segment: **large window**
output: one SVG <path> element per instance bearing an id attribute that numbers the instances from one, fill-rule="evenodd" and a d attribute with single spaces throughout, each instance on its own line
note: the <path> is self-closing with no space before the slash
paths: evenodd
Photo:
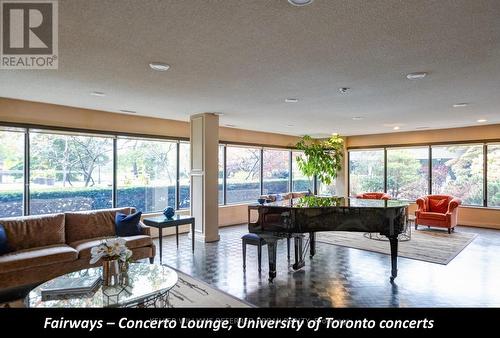
<path id="1" fill-rule="evenodd" d="M 500 144 L 488 144 L 487 179 L 487 194 L 488 206 L 496 207 L 500 207 Z"/>
<path id="2" fill-rule="evenodd" d="M 432 194 L 447 194 L 462 198 L 463 204 L 470 205 L 483 205 L 483 145 L 455 145 L 451 146 L 432 146 Z"/>
<path id="3" fill-rule="evenodd" d="M 179 152 L 180 150 L 179 159 L 179 209 L 185 209 L 190 207 L 190 143 L 181 142 L 179 146 Z"/>
<path id="4" fill-rule="evenodd" d="M 218 202 L 220 205 L 224 204 L 224 152 L 225 146 L 223 145 L 219 145 L 218 158 Z"/>
<path id="5" fill-rule="evenodd" d="M 420 147 L 418 148 L 395 148 L 387 149 L 387 192 L 393 199 L 414 200 L 424 195 L 428 194 L 429 166 L 429 147 Z"/>
<path id="6" fill-rule="evenodd" d="M 292 191 L 297 192 L 307 191 L 309 190 L 312 192 L 314 189 L 314 181 L 312 177 L 308 177 L 303 175 L 301 171 L 299 170 L 297 162 L 297 157 L 302 157 L 304 156 L 303 152 L 296 151 L 292 151 Z"/>
<path id="7" fill-rule="evenodd" d="M 117 140 L 117 207 L 132 206 L 144 212 L 160 211 L 169 206 L 175 207 L 176 163 L 177 143 L 173 142 L 121 138 Z"/>
<path id="8" fill-rule="evenodd" d="M 24 171 L 24 132 L 18 132 L 4 131 L 0 130 L 0 217 L 22 216 L 23 212 Z"/>
<path id="9" fill-rule="evenodd" d="M 104 137 L 66 134 L 51 134 L 43 132 L 31 132 L 30 137 L 30 214 L 36 214 L 55 213 L 59 212 L 100 209 L 112 207 L 113 163 L 112 165 L 113 152 L 112 139 Z"/>
<path id="10" fill-rule="evenodd" d="M 119 135 L 86 134 L 73 132 L 25 128 L 2 128 L 0 132 L 0 217 L 133 206 L 144 212 L 158 212 L 169 206 L 181 209 L 190 207 L 190 145 L 186 141 L 131 137 Z M 364 192 L 381 192 L 385 190 L 395 199 L 412 201 L 426 194 L 449 194 L 461 198 L 465 205 L 500 207 L 500 143 L 468 145 L 461 144 L 409 147 L 387 147 L 383 149 L 358 149 L 349 151 L 349 196 Z M 314 189 L 314 178 L 306 177 L 299 170 L 296 159 L 304 154 L 299 150 L 271 149 L 252 146 L 220 144 L 218 160 L 219 205 L 254 202 L 260 194 L 285 193 L 289 191 L 305 191 Z M 329 185 L 318 182 L 318 193 L 324 195 L 336 195 L 335 182 Z M 24 147 L 27 135 L 30 142 Z"/>
<path id="11" fill-rule="evenodd" d="M 336 183 L 336 179 L 329 184 L 330 185 L 325 184 L 318 180 L 318 194 L 324 196 L 336 196 L 337 194 Z"/>
<path id="12" fill-rule="evenodd" d="M 255 201 L 260 196 L 260 153 L 260 149 L 243 147 L 227 146 L 226 151 L 227 155 L 226 164 L 226 196 L 227 199 L 226 203 L 238 203 Z"/>
<path id="13" fill-rule="evenodd" d="M 290 171 L 290 151 L 286 150 L 279 150 L 263 149 L 263 194 L 270 194 L 285 193 L 290 191 L 289 185 Z"/>
<path id="14" fill-rule="evenodd" d="M 380 192 L 384 191 L 384 149 L 378 150 L 357 150 L 349 152 L 350 184 L 350 190 L 349 194 L 352 196 L 359 193 L 370 192 Z"/>

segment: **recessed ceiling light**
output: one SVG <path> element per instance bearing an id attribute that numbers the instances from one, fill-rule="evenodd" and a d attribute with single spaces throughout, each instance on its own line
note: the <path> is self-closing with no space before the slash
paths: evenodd
<path id="1" fill-rule="evenodd" d="M 342 94 L 346 94 L 350 92 L 351 88 L 347 87 L 341 87 L 340 89 L 339 87 L 339 92 Z"/>
<path id="2" fill-rule="evenodd" d="M 395 126 L 394 128 L 393 126 L 393 130 L 398 130 L 401 128 L 399 126 Z"/>
<path id="3" fill-rule="evenodd" d="M 135 114 L 138 112 L 131 110 L 120 110 L 120 112 L 131 114 Z"/>
<path id="4" fill-rule="evenodd" d="M 465 107 L 469 105 L 468 103 L 455 103 L 457 104 L 453 104 L 452 107 L 456 108 Z"/>
<path id="5" fill-rule="evenodd" d="M 288 0 L 288 2 L 294 6 L 305 6 L 310 4 L 315 0 Z"/>
<path id="6" fill-rule="evenodd" d="M 233 128 L 237 126 L 233 124 L 226 124 L 223 126 Z"/>
<path id="7" fill-rule="evenodd" d="M 415 73 L 410 73 L 406 75 L 406 78 L 410 80 L 417 80 L 425 78 L 427 75 L 427 73 L 425 72 L 413 72 Z"/>
<path id="8" fill-rule="evenodd" d="M 96 91 L 94 91 L 90 93 L 90 95 L 99 97 L 103 97 L 107 95 L 106 94 L 102 92 Z"/>
<path id="9" fill-rule="evenodd" d="M 355 121 L 359 120 L 363 120 L 365 118 L 360 116 L 356 116 L 351 118 L 353 119 L 351 120 L 355 120 Z"/>
<path id="10" fill-rule="evenodd" d="M 485 119 L 478 119 L 477 122 L 479 123 L 483 123 L 488 121 Z"/>
<path id="11" fill-rule="evenodd" d="M 297 103 L 299 100 L 296 98 L 286 98 L 285 101 L 287 103 Z"/>
<path id="12" fill-rule="evenodd" d="M 170 67 L 171 66 L 165 63 L 159 62 L 151 62 L 149 65 L 151 69 L 155 70 L 156 71 L 167 71 Z"/>

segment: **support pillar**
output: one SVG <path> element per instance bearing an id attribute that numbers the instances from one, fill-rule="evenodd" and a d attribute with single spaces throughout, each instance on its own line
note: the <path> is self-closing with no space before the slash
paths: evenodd
<path id="1" fill-rule="evenodd" d="M 218 226 L 218 164 L 219 128 L 219 118 L 216 114 L 210 113 L 203 113 L 194 115 L 190 117 L 191 169 L 191 215 L 196 219 L 195 238 L 203 239 L 206 242 L 213 242 L 219 240 Z"/>

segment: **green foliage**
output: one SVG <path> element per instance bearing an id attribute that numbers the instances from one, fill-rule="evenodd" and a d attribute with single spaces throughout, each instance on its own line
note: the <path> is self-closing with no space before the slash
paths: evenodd
<path id="1" fill-rule="evenodd" d="M 299 169 L 304 175 L 310 177 L 317 176 L 320 181 L 329 186 L 337 176 L 337 172 L 342 169 L 342 161 L 344 154 L 344 150 L 343 139 L 337 135 L 334 135 L 326 140 L 322 140 L 312 139 L 310 136 L 306 135 L 296 144 L 297 149 L 304 151 L 304 157 L 299 156 L 296 158 Z"/>
<path id="2" fill-rule="evenodd" d="M 383 191 L 384 187 L 383 174 L 384 176 L 384 167 L 383 152 L 379 150 L 367 150 L 363 151 L 358 151 L 351 153 L 350 160 L 350 183 L 351 193 L 372 192 Z"/>
<path id="3" fill-rule="evenodd" d="M 300 198 L 298 203 L 297 206 L 302 207 L 325 207 L 338 206 L 343 205 L 343 199 L 338 197 L 323 197 L 325 196 L 320 197 L 311 195 L 312 196 L 304 196 Z"/>
<path id="4" fill-rule="evenodd" d="M 419 197 L 427 193 L 427 175 L 428 167 L 426 163 L 416 158 L 409 149 L 400 149 L 388 152 L 387 175 L 387 192 L 395 199 L 402 199 L 400 198 L 415 200 Z"/>

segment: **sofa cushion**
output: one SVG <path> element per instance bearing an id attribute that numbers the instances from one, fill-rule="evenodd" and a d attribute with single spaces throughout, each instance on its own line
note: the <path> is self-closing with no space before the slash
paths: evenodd
<path id="1" fill-rule="evenodd" d="M 133 214 L 128 215 L 120 213 L 116 213 L 115 219 L 115 223 L 116 235 L 121 237 L 141 235 L 142 231 L 141 226 L 139 225 L 141 218 L 142 212 L 138 212 Z"/>
<path id="2" fill-rule="evenodd" d="M 1 223 L 0 225 L 0 255 L 3 255 L 8 253 L 12 251 L 8 243 L 8 240 L 7 235 L 5 229 Z"/>
<path id="3" fill-rule="evenodd" d="M 102 237 L 98 238 L 82 240 L 71 243 L 70 244 L 71 247 L 75 248 L 78 253 L 79 258 L 86 258 L 90 259 L 91 255 L 90 250 L 94 247 L 100 245 L 104 240 L 116 237 Z M 136 236 L 121 237 L 126 241 L 126 245 L 128 249 L 133 249 L 141 247 L 152 246 L 152 237 L 145 235 L 138 235 Z"/>
<path id="4" fill-rule="evenodd" d="M 447 218 L 446 214 L 431 212 L 421 212 L 419 218 L 422 219 L 436 220 L 441 221 L 445 221 Z"/>
<path id="5" fill-rule="evenodd" d="M 4 227 L 6 232 L 10 247 L 13 251 L 17 251 L 32 248 L 50 246 L 48 245 L 65 244 L 65 219 L 64 214 L 49 214 L 51 215 L 28 216 L 24 217 L 8 218 L 1 219 L 0 222 Z"/>
<path id="6" fill-rule="evenodd" d="M 72 261 L 77 259 L 78 255 L 76 250 L 67 245 L 52 245 L 50 246 L 27 249 L 13 252 L 2 256 L 0 256 L 0 273 L 4 273 L 14 271 L 18 271 L 36 267 Z"/>
<path id="7" fill-rule="evenodd" d="M 430 198 L 429 201 L 429 208 L 431 212 L 440 213 L 444 214 L 447 212 L 448 208 L 448 199 L 446 198 L 440 199 L 434 198 Z"/>
<path id="8" fill-rule="evenodd" d="M 128 208 L 109 209 L 80 212 L 65 212 L 66 220 L 66 243 L 72 243 L 78 241 L 97 238 L 100 237 L 108 237 L 115 236 L 115 217 L 117 212 L 128 215 L 136 209 L 127 207 Z"/>

